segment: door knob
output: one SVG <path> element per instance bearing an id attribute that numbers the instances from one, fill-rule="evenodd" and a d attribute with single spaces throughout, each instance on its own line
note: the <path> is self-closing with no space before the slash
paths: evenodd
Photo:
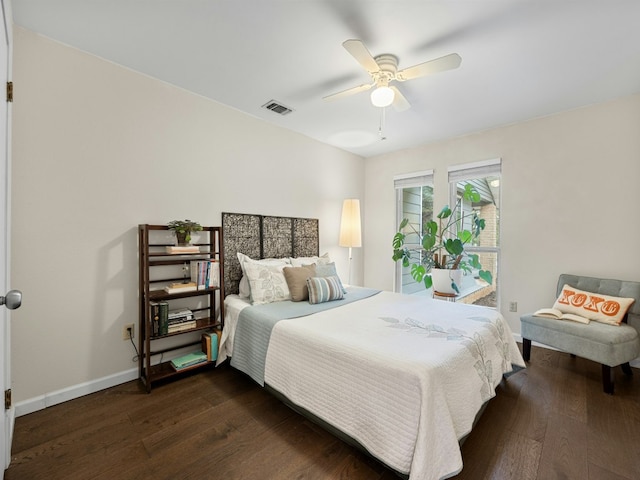
<path id="1" fill-rule="evenodd" d="M 6 305 L 7 308 L 13 310 L 18 308 L 21 306 L 22 298 L 22 292 L 18 290 L 11 290 L 4 296 L 0 296 L 0 305 Z"/>

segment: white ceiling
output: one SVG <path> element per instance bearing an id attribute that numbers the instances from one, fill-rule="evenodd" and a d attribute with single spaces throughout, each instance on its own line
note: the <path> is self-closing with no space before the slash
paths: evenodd
<path id="1" fill-rule="evenodd" d="M 204 96 L 264 120 L 366 157 L 554 113 L 640 92 L 640 1 L 634 0 L 296 0 L 12 0 L 14 22 L 53 39 Z M 350 38 L 363 40 L 372 54 L 393 53 L 398 57 L 400 69 L 454 52 L 463 57 L 460 68 L 397 84 L 413 107 L 401 113 L 387 107 L 383 141 L 379 137 L 381 110 L 371 105 L 368 91 L 334 102 L 324 102 L 321 97 L 370 81 L 366 72 L 340 44 Z M 260 107 L 273 99 L 295 110 L 283 117 Z"/>

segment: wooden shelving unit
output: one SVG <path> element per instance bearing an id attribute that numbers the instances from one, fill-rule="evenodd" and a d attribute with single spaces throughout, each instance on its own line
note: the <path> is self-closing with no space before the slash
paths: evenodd
<path id="1" fill-rule="evenodd" d="M 149 393 L 154 383 L 177 375 L 213 366 L 213 361 L 178 370 L 174 369 L 170 361 L 160 361 L 164 354 L 188 347 L 201 344 L 200 339 L 194 340 L 194 332 L 222 330 L 224 315 L 224 275 L 222 261 L 222 227 L 203 227 L 203 231 L 192 234 L 195 239 L 193 244 L 199 247 L 200 253 L 170 254 L 166 252 L 166 247 L 175 245 L 175 238 L 166 225 L 141 224 L 138 228 L 139 240 L 139 378 Z M 187 330 L 161 335 L 154 335 L 151 310 L 151 302 L 167 301 L 171 310 L 172 303 L 179 303 L 182 309 L 189 303 L 196 319 L 196 326 Z M 191 261 L 217 260 L 219 268 L 219 285 L 211 288 L 171 294 L 164 291 L 165 285 L 190 279 L 190 267 Z M 186 337 L 184 341 L 180 341 L 179 337 Z"/>

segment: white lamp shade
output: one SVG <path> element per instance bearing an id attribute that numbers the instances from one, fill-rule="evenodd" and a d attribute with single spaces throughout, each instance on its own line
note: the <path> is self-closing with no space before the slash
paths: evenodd
<path id="1" fill-rule="evenodd" d="M 392 104 L 394 100 L 395 94 L 391 88 L 387 86 L 381 86 L 372 91 L 371 96 L 371 101 L 374 106 L 379 107 L 386 107 Z"/>
<path id="2" fill-rule="evenodd" d="M 345 199 L 343 203 L 341 223 L 339 242 L 339 246 L 346 247 L 361 247 L 361 230 L 360 207 L 359 199 Z"/>

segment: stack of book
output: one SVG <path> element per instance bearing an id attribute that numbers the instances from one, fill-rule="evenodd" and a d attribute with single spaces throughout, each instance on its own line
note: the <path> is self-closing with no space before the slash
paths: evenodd
<path id="1" fill-rule="evenodd" d="M 207 362 L 207 358 L 206 353 L 199 351 L 195 351 L 171 360 L 171 363 L 175 370 L 179 371 L 180 370 Z"/>
<path id="2" fill-rule="evenodd" d="M 168 302 L 150 302 L 150 311 L 152 330 L 152 336 L 166 335 L 168 332 L 168 314 L 169 306 Z"/>
<path id="3" fill-rule="evenodd" d="M 173 294 L 174 293 L 182 293 L 197 290 L 197 284 L 194 282 L 189 282 L 185 283 L 172 283 L 164 288 L 165 292 Z"/>
<path id="4" fill-rule="evenodd" d="M 192 311 L 188 309 L 181 309 L 179 310 L 173 310 L 168 312 L 168 324 L 167 333 L 173 333 L 194 328 L 196 327 L 196 321 Z"/>
<path id="5" fill-rule="evenodd" d="M 167 246 L 165 251 L 169 254 L 181 254 L 200 253 L 199 247 L 194 245 L 187 245 L 183 246 Z"/>
<path id="6" fill-rule="evenodd" d="M 190 262 L 190 270 L 191 282 L 196 284 L 198 290 L 219 287 L 220 283 L 219 264 L 218 260 L 212 259 L 205 260 L 195 260 Z"/>
<path id="7" fill-rule="evenodd" d="M 221 331 L 217 330 L 213 332 L 207 332 L 203 333 L 201 338 L 202 346 L 202 350 L 207 356 L 207 361 L 216 361 L 218 356 L 219 340 L 221 335 Z"/>

